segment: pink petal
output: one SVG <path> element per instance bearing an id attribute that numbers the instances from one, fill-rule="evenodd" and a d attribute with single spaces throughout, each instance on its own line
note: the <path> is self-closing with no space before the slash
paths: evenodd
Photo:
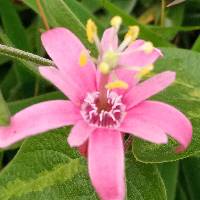
<path id="1" fill-rule="evenodd" d="M 129 109 L 134 106 L 152 96 L 160 92 L 170 85 L 175 79 L 175 72 L 167 71 L 154 76 L 151 78 L 137 85 L 130 90 L 126 93 L 123 99 L 124 104 L 128 105 L 127 106 L 127 109 Z"/>
<path id="2" fill-rule="evenodd" d="M 96 128 L 91 127 L 82 120 L 80 120 L 72 129 L 70 134 L 68 138 L 68 143 L 69 143 L 71 147 L 76 147 L 80 146 L 85 142 L 95 129 Z"/>
<path id="3" fill-rule="evenodd" d="M 114 72 L 118 79 L 123 81 L 127 83 L 128 85 L 128 89 L 115 89 L 115 90 L 118 94 L 123 96 L 126 93 L 134 86 L 138 83 L 138 81 L 135 77 L 134 79 L 135 72 L 121 68 L 117 68 Z M 111 79 L 110 82 L 112 81 L 112 77 L 109 79 Z"/>
<path id="4" fill-rule="evenodd" d="M 71 102 L 63 100 L 54 100 L 36 104 L 25 109 L 21 111 L 14 115 L 11 119 L 11 124 L 7 127 L 0 127 L 0 148 L 6 147 L 20 140 L 30 136 L 38 134 L 42 132 L 46 132 L 46 131 L 64 126 L 70 125 L 76 123 L 81 117 L 78 110 Z"/>
<path id="5" fill-rule="evenodd" d="M 159 127 L 173 138 L 179 142 L 185 150 L 190 143 L 192 138 L 192 126 L 190 122 L 184 114 L 183 114 L 175 108 L 167 104 L 159 102 L 153 101 L 145 101 L 132 109 L 129 111 L 131 115 L 137 116 L 138 120 L 143 120 L 148 122 Z"/>
<path id="6" fill-rule="evenodd" d="M 97 129 L 89 138 L 88 160 L 89 168 L 89 173 L 93 184 L 97 192 L 100 196 L 102 200 L 123 200 L 125 195 L 124 174 L 124 154 L 122 138 L 121 133 L 117 131 L 106 129 Z"/>
<path id="7" fill-rule="evenodd" d="M 145 53 L 145 52 L 141 50 L 137 50 L 137 48 L 141 47 L 144 43 L 144 41 L 142 40 L 137 40 L 137 41 L 128 47 L 121 55 L 119 61 L 119 65 L 122 66 L 127 66 L 131 67 L 132 66 L 136 66 L 140 67 L 145 66 L 151 64 L 153 64 L 162 54 L 160 50 L 155 48 L 152 53 Z"/>
<path id="8" fill-rule="evenodd" d="M 96 84 L 95 75 L 96 77 L 95 67 L 89 55 L 88 51 L 74 34 L 68 30 L 64 28 L 56 28 L 43 33 L 41 38 L 44 46 L 46 50 L 49 55 L 53 60 L 58 68 L 60 69 L 63 74 L 63 76 L 67 81 L 69 77 L 73 78 L 74 82 L 78 86 L 83 85 L 89 91 L 94 91 L 96 88 Z M 87 63 L 84 67 L 80 67 L 79 60 L 82 51 L 88 54 L 88 59 Z"/>
<path id="9" fill-rule="evenodd" d="M 82 102 L 86 95 L 87 91 L 83 86 L 84 85 L 80 85 L 78 86 L 71 77 L 68 77 L 68 79 L 65 78 L 63 74 L 57 68 L 53 67 L 46 67 L 42 66 L 38 68 L 40 69 L 39 70 L 43 77 L 44 77 L 51 82 L 71 100 L 76 104 L 78 104 L 78 105 Z"/>
<path id="10" fill-rule="evenodd" d="M 155 125 L 150 123 L 146 120 L 144 120 L 138 119 L 138 116 L 133 114 L 132 112 L 128 112 L 121 126 L 118 130 L 122 132 L 129 133 L 135 136 L 148 141 L 151 142 L 158 144 L 163 144 L 167 143 L 168 139 L 167 136 L 161 128 Z"/>
<path id="11" fill-rule="evenodd" d="M 118 38 L 117 33 L 115 28 L 111 27 L 111 28 L 106 29 L 103 34 L 101 42 L 101 48 L 102 52 L 108 51 L 109 50 L 113 50 L 117 49 L 118 45 Z"/>

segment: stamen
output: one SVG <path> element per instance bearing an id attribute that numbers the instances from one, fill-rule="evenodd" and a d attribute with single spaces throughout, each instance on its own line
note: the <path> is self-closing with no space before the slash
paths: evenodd
<path id="1" fill-rule="evenodd" d="M 97 34 L 97 29 L 96 24 L 91 20 L 93 19 L 89 19 L 87 22 L 86 27 L 86 31 L 88 40 L 90 43 L 94 43 L 94 39 Z"/>
<path id="2" fill-rule="evenodd" d="M 137 38 L 139 34 L 140 30 L 138 26 L 130 26 L 128 31 L 125 36 L 125 40 L 129 40 L 131 42 L 135 41 Z"/>
<path id="3" fill-rule="evenodd" d="M 116 89 L 128 89 L 128 84 L 125 82 L 121 80 L 116 80 L 118 81 L 111 82 L 107 84 L 106 84 L 105 88 L 109 90 Z"/>
<path id="4" fill-rule="evenodd" d="M 105 62 L 101 62 L 103 63 L 100 63 L 99 67 L 99 71 L 104 74 L 108 74 L 110 71 L 110 66 Z"/>
<path id="5" fill-rule="evenodd" d="M 82 68 L 83 67 L 86 65 L 88 60 L 87 54 L 84 50 L 82 51 L 81 51 L 79 59 L 79 64 Z"/>
<path id="6" fill-rule="evenodd" d="M 123 41 L 120 45 L 118 49 L 118 52 L 122 52 L 126 47 L 136 40 L 139 34 L 140 29 L 139 28 L 138 26 L 130 26 L 128 31 L 125 36 Z"/>
<path id="7" fill-rule="evenodd" d="M 150 64 L 151 65 L 148 65 L 142 68 L 141 69 L 137 75 L 136 73 L 136 78 L 139 79 L 140 79 L 144 76 L 146 75 L 154 69 L 154 65 Z"/>
<path id="8" fill-rule="evenodd" d="M 115 27 L 117 31 L 118 31 L 122 23 L 122 18 L 119 16 L 114 16 L 111 20 L 110 22 L 111 26 Z"/>

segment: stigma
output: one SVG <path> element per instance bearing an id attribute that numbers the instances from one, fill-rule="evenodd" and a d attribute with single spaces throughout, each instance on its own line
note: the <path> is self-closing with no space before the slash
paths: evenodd
<path id="1" fill-rule="evenodd" d="M 114 92 L 108 90 L 107 92 L 107 96 L 106 103 L 102 106 L 99 101 L 100 94 L 97 92 L 89 93 L 84 100 L 84 101 L 81 107 L 81 114 L 84 120 L 91 126 L 101 128 L 118 128 L 122 122 L 125 116 L 126 112 L 125 113 L 126 108 L 124 104 L 122 102 L 122 96 L 121 96 Z"/>

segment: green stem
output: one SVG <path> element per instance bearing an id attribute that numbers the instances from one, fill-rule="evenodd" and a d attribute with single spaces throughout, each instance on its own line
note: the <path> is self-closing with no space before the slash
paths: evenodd
<path id="1" fill-rule="evenodd" d="M 54 65 L 53 61 L 52 61 L 48 59 L 46 59 L 37 55 L 27 52 L 11 47 L 9 47 L 5 45 L 0 44 L 0 54 L 4 55 L 18 59 L 23 59 L 21 60 L 32 62 L 37 65 L 51 66 L 55 66 Z"/>
<path id="2" fill-rule="evenodd" d="M 165 25 L 165 0 L 161 0 L 161 23 L 160 23 L 162 27 Z"/>

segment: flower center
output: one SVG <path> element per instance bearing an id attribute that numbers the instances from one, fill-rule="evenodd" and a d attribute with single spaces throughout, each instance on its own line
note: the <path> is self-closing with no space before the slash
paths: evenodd
<path id="1" fill-rule="evenodd" d="M 99 92 L 97 92 L 89 93 L 84 100 L 84 101 L 81 107 L 81 114 L 85 121 L 91 125 L 91 126 L 98 127 L 111 128 L 115 128 L 119 127 L 124 118 L 125 114 L 125 110 L 126 108 L 124 104 L 123 104 L 121 100 L 122 96 L 119 96 L 117 93 L 113 92 L 107 91 L 107 101 L 102 105 L 100 102 L 99 96 L 100 96 Z"/>

